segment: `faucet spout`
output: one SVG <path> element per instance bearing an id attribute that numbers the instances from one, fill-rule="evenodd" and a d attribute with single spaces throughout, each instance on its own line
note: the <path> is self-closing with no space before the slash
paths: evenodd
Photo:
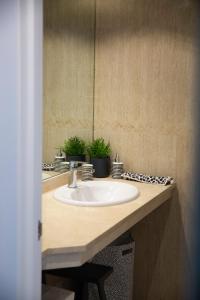
<path id="1" fill-rule="evenodd" d="M 70 161 L 69 164 L 70 173 L 68 187 L 71 188 L 75 188 L 79 187 L 77 185 L 77 175 L 78 165 L 79 163 L 83 164 L 83 162 L 75 161 Z"/>
<path id="2" fill-rule="evenodd" d="M 69 181 L 68 186 L 70 188 L 77 188 L 77 170 L 78 164 L 74 161 L 70 161 L 69 165 L 70 171 Z"/>

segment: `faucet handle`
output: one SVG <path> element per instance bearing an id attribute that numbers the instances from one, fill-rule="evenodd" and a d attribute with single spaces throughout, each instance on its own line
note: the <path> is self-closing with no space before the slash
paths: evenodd
<path id="1" fill-rule="evenodd" d="M 77 164 L 76 161 L 71 161 L 70 160 L 69 165 L 70 170 L 73 170 L 71 169 L 77 168 Z"/>
<path id="2" fill-rule="evenodd" d="M 80 167 L 78 166 L 81 165 L 85 163 L 86 162 L 80 161 L 70 161 L 69 164 L 70 170 Z"/>

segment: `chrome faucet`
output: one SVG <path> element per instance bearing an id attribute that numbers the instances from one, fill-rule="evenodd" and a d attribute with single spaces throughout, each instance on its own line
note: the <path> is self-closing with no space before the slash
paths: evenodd
<path id="1" fill-rule="evenodd" d="M 75 188 L 79 187 L 77 185 L 77 173 L 79 165 L 80 164 L 86 163 L 85 162 L 77 161 L 70 161 L 69 163 L 69 167 L 70 173 L 68 187 L 71 188 Z"/>

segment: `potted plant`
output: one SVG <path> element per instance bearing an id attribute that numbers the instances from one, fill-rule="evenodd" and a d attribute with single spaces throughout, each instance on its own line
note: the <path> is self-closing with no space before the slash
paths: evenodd
<path id="1" fill-rule="evenodd" d="M 91 164 L 93 164 L 95 172 L 94 173 L 94 177 L 102 178 L 105 177 L 109 176 L 110 170 L 110 157 L 111 151 L 110 144 L 105 142 L 103 138 L 98 138 L 88 145 L 87 149 L 88 155 L 89 155 Z"/>
<path id="2" fill-rule="evenodd" d="M 85 161 L 86 144 L 85 144 L 84 140 L 76 136 L 72 136 L 74 137 L 71 137 L 67 140 L 64 141 L 64 146 L 62 147 L 62 151 L 65 153 L 67 162 L 68 161 Z"/>

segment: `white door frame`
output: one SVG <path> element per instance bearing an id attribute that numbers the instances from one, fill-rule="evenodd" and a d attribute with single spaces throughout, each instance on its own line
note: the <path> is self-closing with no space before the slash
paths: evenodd
<path id="1" fill-rule="evenodd" d="M 39 300 L 41 292 L 41 246 L 38 237 L 38 222 L 41 217 L 41 164 L 42 142 L 42 69 L 43 19 L 42 0 L 0 0 L 0 7 L 0 263 L 0 299 L 7 300 Z"/>

